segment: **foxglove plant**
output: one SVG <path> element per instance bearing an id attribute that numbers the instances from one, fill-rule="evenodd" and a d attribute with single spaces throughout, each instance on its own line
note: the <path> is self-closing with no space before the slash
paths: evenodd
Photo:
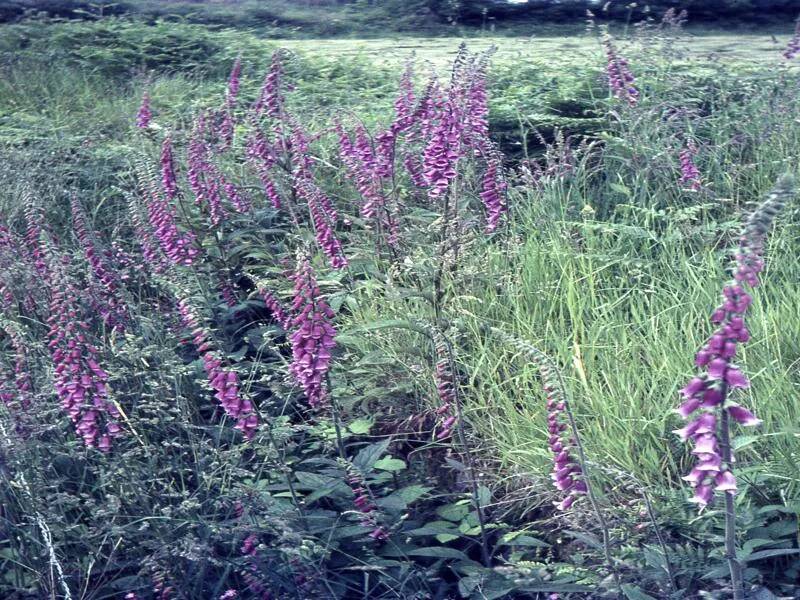
<path id="1" fill-rule="evenodd" d="M 177 194 L 178 189 L 171 137 L 167 136 L 162 143 L 161 156 L 160 160 L 162 180 L 162 186 L 166 197 L 168 201 L 172 201 Z"/>
<path id="2" fill-rule="evenodd" d="M 369 537 L 376 541 L 383 541 L 388 539 L 389 535 L 387 531 L 383 526 L 379 524 L 378 518 L 379 514 L 378 509 L 372 499 L 370 490 L 365 482 L 363 477 L 358 471 L 353 464 L 347 461 L 340 460 L 343 464 L 345 470 L 347 483 L 351 489 L 355 497 L 353 502 L 356 510 L 360 514 L 359 521 L 362 527 L 370 530 Z"/>
<path id="3" fill-rule="evenodd" d="M 234 427 L 240 431 L 248 441 L 252 439 L 258 426 L 258 417 L 252 402 L 241 394 L 238 374 L 234 370 L 223 367 L 223 358 L 216 349 L 210 331 L 202 324 L 201 317 L 187 299 L 180 299 L 177 304 L 183 326 L 191 332 L 193 345 L 201 357 L 210 384 L 215 393 L 215 397 L 228 417 L 235 421 Z"/>
<path id="4" fill-rule="evenodd" d="M 264 288 L 260 288 L 259 292 L 274 321 L 286 330 L 291 324 L 291 318 L 283 305 L 273 292 Z"/>
<path id="5" fill-rule="evenodd" d="M 456 164 L 461 155 L 461 126 L 457 109 L 453 101 L 449 100 L 444 103 L 432 128 L 430 137 L 424 151 L 423 166 L 424 179 L 429 188 L 428 194 L 432 202 L 441 198 L 447 193 L 451 183 L 457 176 Z"/>
<path id="6" fill-rule="evenodd" d="M 292 278 L 295 282 L 291 324 L 293 331 L 290 337 L 293 359 L 289 371 L 302 388 L 311 408 L 319 408 L 327 403 L 327 385 L 326 380 L 332 357 L 331 351 L 335 346 L 336 331 L 331 323 L 335 314 L 322 297 L 311 264 L 307 257 L 301 256 L 298 261 L 297 269 Z"/>
<path id="7" fill-rule="evenodd" d="M 199 251 L 195 246 L 195 235 L 190 232 L 182 232 L 178 229 L 175 211 L 171 203 L 165 199 L 158 188 L 153 175 L 146 165 L 141 165 L 140 169 L 145 205 L 154 236 L 166 257 L 174 264 L 191 265 L 198 256 Z"/>
<path id="8" fill-rule="evenodd" d="M 691 142 L 687 142 L 686 146 L 681 151 L 679 157 L 681 169 L 681 174 L 680 183 L 684 185 L 688 185 L 692 190 L 696 191 L 700 190 L 702 186 L 701 181 L 701 175 L 694 162 L 694 158 L 697 153 L 697 147 Z"/>
<path id="9" fill-rule="evenodd" d="M 107 261 L 102 252 L 98 251 L 94 234 L 88 229 L 85 213 L 77 197 L 73 196 L 71 200 L 71 208 L 74 231 L 82 248 L 84 256 L 90 267 L 90 271 L 94 279 L 100 285 L 101 295 L 97 307 L 104 323 L 112 329 L 120 332 L 124 331 L 126 321 L 128 321 L 128 310 L 122 295 L 122 286 L 118 276 L 114 269 Z"/>
<path id="10" fill-rule="evenodd" d="M 283 69 L 280 51 L 275 51 L 272 56 L 270 67 L 264 81 L 253 109 L 256 115 L 264 114 L 269 117 L 274 118 L 280 117 L 282 111 L 283 99 L 281 93 L 281 89 Z"/>
<path id="11" fill-rule="evenodd" d="M 627 102 L 630 106 L 634 106 L 638 103 L 640 94 L 635 85 L 635 79 L 629 67 L 628 61 L 619 54 L 612 41 L 610 36 L 606 35 L 603 40 L 603 45 L 605 49 L 607 61 L 607 76 L 612 95 Z"/>
<path id="12" fill-rule="evenodd" d="M 335 233 L 334 226 L 338 218 L 338 214 L 331 204 L 330 200 L 315 183 L 307 179 L 296 178 L 295 186 L 298 196 L 304 199 L 307 203 L 317 243 L 327 257 L 332 268 L 337 269 L 345 269 L 348 265 L 348 261 L 345 255 L 340 242 Z"/>
<path id="13" fill-rule="evenodd" d="M 0 398 L 16 418 L 28 412 L 32 402 L 33 392 L 33 387 L 29 369 L 27 353 L 27 345 L 16 325 L 11 323 L 0 322 L 0 327 L 8 338 L 14 354 L 14 373 L 6 377 L 7 388 L 0 393 Z"/>
<path id="14" fill-rule="evenodd" d="M 794 179 L 787 174 L 781 178 L 762 204 L 751 215 L 743 228 L 735 256 L 733 280 L 724 285 L 721 305 L 712 313 L 711 322 L 718 328 L 696 355 L 695 364 L 704 371 L 692 379 L 681 391 L 684 400 L 677 411 L 689 424 L 675 432 L 684 440 L 692 440 L 696 462 L 690 473 L 684 479 L 692 485 L 695 492 L 691 500 L 703 508 L 711 501 L 715 492 L 723 492 L 725 496 L 726 533 L 725 541 L 735 600 L 743 598 L 742 568 L 736 556 L 735 537 L 735 512 L 733 497 L 737 491 L 737 483 L 733 471 L 734 459 L 730 441 L 730 424 L 735 422 L 743 426 L 754 426 L 760 423 L 753 413 L 732 400 L 730 396 L 735 389 L 749 387 L 750 381 L 733 361 L 739 344 L 749 341 L 750 334 L 745 322 L 745 314 L 752 302 L 752 297 L 747 290 L 755 288 L 759 283 L 758 275 L 764 268 L 763 252 L 767 234 L 777 214 L 794 195 Z"/>
<path id="15" fill-rule="evenodd" d="M 109 397 L 108 375 L 98 362 L 98 349 L 88 341 L 89 323 L 83 316 L 83 308 L 79 293 L 68 277 L 65 263 L 54 260 L 52 265 L 53 279 L 47 282 L 50 294 L 49 341 L 48 345 L 54 366 L 54 387 L 64 409 L 74 424 L 77 432 L 88 447 L 95 447 L 104 452 L 110 451 L 112 439 L 122 433 L 118 421 L 121 415 L 116 405 Z"/>
<path id="16" fill-rule="evenodd" d="M 150 104 L 150 98 L 149 93 L 146 89 L 143 93 L 140 106 L 137 113 L 136 120 L 136 126 L 139 128 L 148 128 L 152 119 L 152 114 Z"/>
<path id="17" fill-rule="evenodd" d="M 483 177 L 482 188 L 480 195 L 487 213 L 487 222 L 486 231 L 491 232 L 495 231 L 502 217 L 507 211 L 507 203 L 505 197 L 507 185 L 503 176 L 501 159 L 496 156 L 491 156 L 488 161 L 488 165 Z"/>

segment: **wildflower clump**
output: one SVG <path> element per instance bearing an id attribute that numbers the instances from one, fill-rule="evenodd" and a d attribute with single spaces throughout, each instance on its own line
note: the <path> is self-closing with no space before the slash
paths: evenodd
<path id="1" fill-rule="evenodd" d="M 708 505 L 716 491 L 735 494 L 737 490 L 730 449 L 721 447 L 723 443 L 727 444 L 727 422 L 731 419 L 743 426 L 753 426 L 761 423 L 753 413 L 730 399 L 731 391 L 737 388 L 747 388 L 751 384 L 738 365 L 733 362 L 739 344 L 749 341 L 750 334 L 745 322 L 745 315 L 753 299 L 748 291 L 759 284 L 758 274 L 764 269 L 763 251 L 766 235 L 774 218 L 793 194 L 793 179 L 785 175 L 756 211 L 749 218 L 740 237 L 736 253 L 733 280 L 724 285 L 722 301 L 710 318 L 717 329 L 696 355 L 695 364 L 704 371 L 692 379 L 681 391 L 684 401 L 676 411 L 690 422 L 676 433 L 684 440 L 691 440 L 696 461 L 691 471 L 684 479 L 690 483 L 695 491 L 691 501 L 701 506 Z"/>

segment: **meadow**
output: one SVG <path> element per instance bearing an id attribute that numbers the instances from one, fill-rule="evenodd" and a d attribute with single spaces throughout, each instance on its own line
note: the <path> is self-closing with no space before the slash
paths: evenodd
<path id="1" fill-rule="evenodd" d="M 475 29 L 469 37 L 278 38 L 276 31 L 111 16 L 95 20 L 30 19 L 0 26 L 0 492 L 0 597 L 12 599 L 555 598 L 797 598 L 800 578 L 800 263 L 800 212 L 794 184 L 800 152 L 800 34 L 781 29 L 730 33 L 690 29 L 675 12 L 626 27 L 584 23 L 570 35 L 544 30 L 520 36 Z"/>

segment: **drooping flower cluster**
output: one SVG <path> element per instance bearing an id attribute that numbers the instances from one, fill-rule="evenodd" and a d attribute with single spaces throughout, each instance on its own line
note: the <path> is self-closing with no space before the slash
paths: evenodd
<path id="1" fill-rule="evenodd" d="M 557 489 L 567 495 L 557 505 L 559 509 L 565 510 L 571 506 L 578 497 L 586 493 L 587 489 L 580 463 L 576 458 L 576 441 L 571 435 L 567 421 L 566 410 L 566 398 L 553 366 L 543 362 L 539 368 L 546 397 L 548 440 L 549 447 L 554 456 L 554 466 L 551 477 Z"/>
<path id="2" fill-rule="evenodd" d="M 137 113 L 136 122 L 136 126 L 139 128 L 148 128 L 152 119 L 152 114 L 150 106 L 150 98 L 149 93 L 146 89 L 143 93 L 140 106 Z"/>
<path id="3" fill-rule="evenodd" d="M 109 396 L 108 375 L 98 363 L 98 349 L 88 341 L 89 324 L 83 317 L 83 308 L 78 291 L 66 275 L 66 266 L 53 264 L 54 279 L 48 282 L 50 294 L 49 341 L 48 345 L 54 366 L 54 387 L 64 409 L 74 424 L 77 432 L 88 447 L 95 447 L 105 452 L 110 450 L 112 439 L 122 433 L 119 424 L 120 412 Z"/>
<path id="4" fill-rule="evenodd" d="M 327 403 L 327 387 L 326 380 L 332 357 L 331 351 L 334 347 L 336 331 L 331 323 L 334 313 L 322 297 L 311 265 L 307 257 L 300 257 L 293 279 L 295 283 L 291 325 L 294 330 L 290 337 L 293 359 L 289 371 L 303 389 L 310 406 L 316 409 Z"/>
<path id="5" fill-rule="evenodd" d="M 346 473 L 346 480 L 352 491 L 355 497 L 354 502 L 355 509 L 360 513 L 359 518 L 360 525 L 370 530 L 369 537 L 377 541 L 382 541 L 388 539 L 388 533 L 384 527 L 378 523 L 378 511 L 377 507 L 373 501 L 368 487 L 363 478 L 353 464 L 346 461 L 340 460 L 340 465 L 342 463 Z"/>
<path id="6" fill-rule="evenodd" d="M 693 486 L 694 494 L 692 501 L 702 506 L 708 505 L 716 491 L 735 494 L 737 490 L 735 477 L 732 472 L 732 456 L 728 447 L 729 460 L 725 462 L 721 442 L 728 433 L 719 429 L 728 417 L 744 426 L 754 426 L 761 422 L 748 410 L 729 399 L 731 390 L 749 387 L 749 380 L 734 362 L 738 344 L 749 341 L 750 335 L 743 318 L 753 299 L 746 289 L 758 286 L 758 274 L 764 268 L 763 247 L 767 232 L 776 215 L 793 195 L 793 181 L 785 175 L 761 206 L 751 215 L 740 237 L 738 249 L 736 253 L 734 279 L 724 286 L 722 303 L 712 314 L 711 321 L 718 328 L 696 355 L 695 365 L 706 371 L 691 379 L 681 391 L 684 401 L 676 411 L 690 422 L 676 433 L 684 440 L 691 440 L 694 445 L 693 453 L 697 461 L 689 475 L 683 478 Z"/>
<path id="7" fill-rule="evenodd" d="M 159 250 L 159 243 L 154 237 L 150 227 L 146 225 L 140 213 L 139 206 L 132 196 L 129 203 L 129 212 L 136 239 L 140 247 L 145 264 L 151 268 L 155 273 L 162 273 L 169 267 L 169 263 L 167 259 Z"/>
<path id="8" fill-rule="evenodd" d="M 178 308 L 184 327 L 191 332 L 193 343 L 197 351 L 201 356 L 208 380 L 215 393 L 216 398 L 222 407 L 227 416 L 235 421 L 235 428 L 241 431 L 246 439 L 252 439 L 258 426 L 258 418 L 252 403 L 248 398 L 241 396 L 238 374 L 234 370 L 225 368 L 223 364 L 223 359 L 215 348 L 210 332 L 201 324 L 201 319 L 188 300 L 182 298 L 178 303 Z"/>
<path id="9" fill-rule="evenodd" d="M 603 44 L 606 52 L 607 62 L 607 75 L 610 88 L 613 95 L 619 99 L 627 102 L 630 106 L 634 106 L 638 103 L 640 94 L 635 85 L 635 79 L 629 67 L 628 61 L 618 53 L 610 37 L 606 35 L 603 40 Z"/>
<path id="10" fill-rule="evenodd" d="M 795 31 L 786 48 L 783 53 L 783 57 L 787 60 L 791 60 L 800 54 L 800 19 L 798 19 Z"/>
<path id="11" fill-rule="evenodd" d="M 98 301 L 95 306 L 105 324 L 114 330 L 123 331 L 128 317 L 127 307 L 122 297 L 122 287 L 116 272 L 106 261 L 105 257 L 97 249 L 93 233 L 88 228 L 84 211 L 77 197 L 73 196 L 71 200 L 71 208 L 73 223 L 73 229 L 78 239 L 94 279 L 99 285 L 100 291 Z"/>
<path id="12" fill-rule="evenodd" d="M 424 179 L 429 188 L 428 194 L 431 200 L 436 200 L 445 195 L 457 174 L 456 164 L 461 154 L 461 125 L 456 107 L 452 99 L 444 102 L 442 109 L 438 113 L 438 117 L 432 127 L 431 135 L 424 151 L 423 166 Z"/>
<path id="13" fill-rule="evenodd" d="M 488 162 L 488 166 L 483 178 L 482 191 L 480 195 L 487 213 L 487 232 L 491 232 L 496 229 L 502 217 L 507 211 L 507 205 L 505 197 L 505 193 L 507 185 L 503 177 L 502 170 L 502 164 L 499 158 L 495 157 L 491 157 Z"/>
<path id="14" fill-rule="evenodd" d="M 692 142 L 687 142 L 686 146 L 681 151 L 679 157 L 681 168 L 681 174 L 680 183 L 684 185 L 688 185 L 692 190 L 696 191 L 700 190 L 702 186 L 701 181 L 701 175 L 694 162 L 694 158 L 697 153 L 697 149 Z"/>
<path id="15" fill-rule="evenodd" d="M 217 227 L 228 213 L 223 204 L 223 197 L 227 199 L 237 212 L 246 213 L 252 208 L 249 201 L 234 184 L 229 181 L 211 158 L 209 146 L 205 139 L 207 126 L 207 116 L 201 114 L 198 118 L 189 141 L 187 177 L 197 206 L 207 206 L 210 221 L 213 226 Z"/>

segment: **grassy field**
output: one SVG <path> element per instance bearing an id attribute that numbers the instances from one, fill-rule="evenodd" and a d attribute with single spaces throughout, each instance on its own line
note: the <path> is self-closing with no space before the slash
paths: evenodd
<path id="1" fill-rule="evenodd" d="M 677 436 L 679 391 L 694 374 L 693 356 L 715 330 L 708 318 L 719 302 L 743 223 L 783 173 L 800 174 L 800 62 L 781 59 L 790 37 L 784 33 L 614 29 L 613 50 L 628 60 L 636 100 L 610 88 L 601 32 L 579 35 L 473 36 L 459 52 L 460 37 L 391 36 L 379 39 L 276 39 L 272 31 L 107 18 L 91 22 L 27 21 L 0 28 L 0 298 L 0 426 L 0 595 L 4 598 L 274 598 L 614 598 L 672 600 L 731 594 L 724 552 L 725 492 L 698 514 L 684 477 L 697 459 Z M 751 387 L 728 390 L 730 399 L 754 411 L 762 425 L 733 430 L 738 519 L 734 538 L 749 593 L 793 594 L 799 572 L 797 527 L 800 510 L 800 204 L 795 197 L 771 226 L 764 271 L 746 316 L 751 338 L 735 355 Z M 53 382 L 71 372 L 56 349 L 78 328 L 92 341 L 72 339 L 105 369 L 122 431 L 108 454 L 64 413 L 72 401 Z M 578 471 L 594 492 L 567 510 L 554 509 L 568 491 L 554 487 L 551 418 L 576 427 L 581 443 Z M 463 145 L 441 196 L 435 193 L 436 135 L 450 115 Z M 221 367 L 255 408 L 258 424 L 250 433 L 218 388 Z M 316 347 L 326 335 L 300 323 L 326 302 L 337 334 L 328 357 Z M 191 266 L 174 259 L 174 238 L 184 234 L 200 253 Z M 299 375 L 306 346 L 325 374 L 314 384 Z M 494 194 L 502 197 L 497 230 L 486 232 Z M 555 392 L 569 399 L 570 417 L 545 402 Z M 127 306 L 124 329 L 109 321 L 109 306 Z M 403 96 L 412 87 L 408 126 L 399 124 Z M 76 364 L 95 385 L 98 371 L 83 357 Z M 266 96 L 259 91 L 268 69 L 279 81 Z M 224 218 L 215 220 L 213 198 L 224 190 Z M 166 162 L 177 171 L 177 192 L 170 196 Z M 321 407 L 309 401 L 320 387 L 328 393 Z M 577 452 L 571 428 L 559 442 Z M 238 56 L 235 92 L 226 78 Z M 110 420 L 115 411 L 100 402 L 95 409 Z M 413 57 L 414 75 L 403 78 L 403 67 Z M 175 157 L 163 158 L 167 138 Z M 426 172 L 420 184 L 413 160 Z"/>

